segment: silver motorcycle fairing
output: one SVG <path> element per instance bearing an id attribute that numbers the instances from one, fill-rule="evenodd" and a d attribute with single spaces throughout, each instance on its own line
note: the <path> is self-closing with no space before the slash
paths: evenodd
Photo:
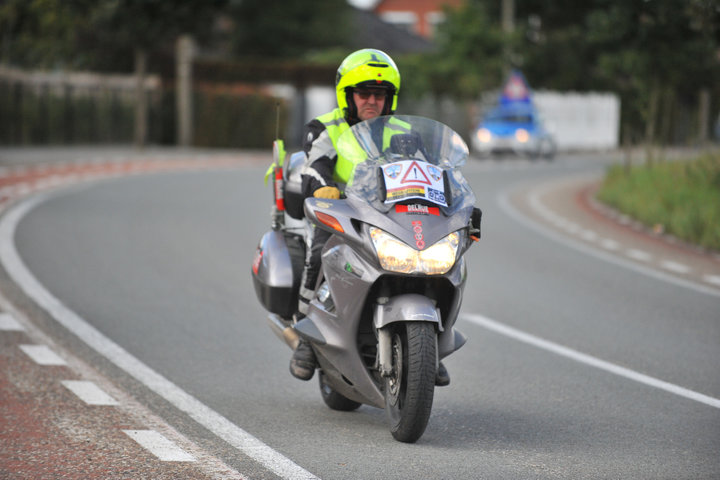
<path id="1" fill-rule="evenodd" d="M 334 233 L 324 247 L 322 257 L 322 273 L 330 291 L 332 305 L 328 306 L 316 298 L 311 301 L 308 316 L 295 325 L 296 331 L 314 345 L 318 360 L 328 383 L 339 393 L 352 400 L 382 408 L 385 402 L 379 381 L 373 375 L 358 349 L 358 337 L 367 303 L 375 305 L 378 299 L 369 298 L 372 288 L 381 277 L 402 279 L 402 276 L 386 272 L 380 268 L 371 244 L 364 235 L 360 218 L 375 217 L 372 210 L 364 208 L 363 216 L 345 200 L 306 199 L 305 214 L 313 223 Z M 406 293 L 384 299 L 385 304 L 371 311 L 376 336 L 378 330 L 398 321 L 428 321 L 436 324 L 438 332 L 438 359 L 443 358 L 461 347 L 467 338 L 453 327 L 460 307 L 466 275 L 465 259 L 461 256 L 451 271 L 439 277 L 455 292 L 442 313 L 433 300 L 420 294 Z M 409 228 L 411 215 L 400 216 L 394 220 L 380 214 L 387 229 L 404 233 Z M 428 219 L 428 232 L 437 229 L 439 238 L 450 233 L 447 218 Z M 342 233 L 324 225 L 318 218 L 317 212 L 331 215 L 342 229 Z M 423 281 L 432 281 L 428 276 L 407 276 Z"/>
<path id="2" fill-rule="evenodd" d="M 433 300 L 425 296 L 418 294 L 411 293 L 395 296 L 386 300 L 386 302 L 377 305 L 374 321 L 375 328 L 379 330 L 394 322 L 403 321 L 420 321 L 436 323 L 440 332 L 443 331 L 440 314 Z"/>
<path id="3" fill-rule="evenodd" d="M 364 241 L 358 228 L 362 222 L 375 226 L 383 230 L 410 245 L 415 244 L 412 222 L 420 219 L 423 223 L 423 234 L 427 246 L 433 245 L 451 232 L 465 229 L 469 222 L 473 207 L 462 209 L 450 217 L 427 215 L 400 214 L 393 211 L 383 213 L 368 207 L 365 203 L 353 198 L 338 200 L 330 200 L 314 198 L 306 198 L 304 208 L 306 216 L 312 223 L 317 225 L 322 223 L 317 217 L 317 212 L 328 214 L 336 218 L 344 230 L 342 234 L 344 238 L 357 245 L 368 245 Z"/>

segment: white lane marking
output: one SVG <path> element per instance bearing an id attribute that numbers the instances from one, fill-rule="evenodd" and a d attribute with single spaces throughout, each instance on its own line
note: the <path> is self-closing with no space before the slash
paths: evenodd
<path id="1" fill-rule="evenodd" d="M 720 276 L 716 275 L 704 275 L 703 278 L 704 281 L 712 284 L 720 286 Z"/>
<path id="2" fill-rule="evenodd" d="M 64 191 L 55 191 L 36 195 L 16 205 L 0 219 L 0 261 L 4 266 L 10 277 L 24 292 L 51 315 L 56 321 L 117 366 L 219 437 L 283 479 L 294 480 L 319 480 L 316 476 L 304 469 L 256 438 L 192 396 L 146 365 L 103 334 L 53 296 L 32 274 L 19 256 L 14 243 L 14 233 L 20 221 L 28 212 L 41 203 L 55 196 L 61 195 Z"/>
<path id="3" fill-rule="evenodd" d="M 684 264 L 676 262 L 664 260 L 660 263 L 661 267 L 670 271 L 681 274 L 686 274 L 691 272 L 691 268 Z"/>
<path id="4" fill-rule="evenodd" d="M 598 234 L 595 232 L 591 230 L 586 229 L 581 232 L 580 237 L 584 240 L 588 241 L 589 242 L 593 242 L 598 239 Z"/>
<path id="5" fill-rule="evenodd" d="M 620 245 L 617 241 L 610 239 L 605 238 L 600 241 L 600 245 L 604 248 L 608 250 L 612 250 L 612 251 L 620 249 Z"/>
<path id="6" fill-rule="evenodd" d="M 720 409 L 720 400 L 650 376 L 635 371 L 600 359 L 543 339 L 506 325 L 481 315 L 475 314 L 464 314 L 463 318 L 479 326 L 519 341 L 556 354 L 619 376 L 701 403 Z"/>
<path id="7" fill-rule="evenodd" d="M 84 402 L 89 405 L 106 406 L 113 406 L 118 405 L 118 401 L 104 391 L 93 382 L 89 381 L 75 381 L 68 380 L 60 382 Z"/>
<path id="8" fill-rule="evenodd" d="M 48 366 L 62 366 L 67 365 L 66 361 L 45 345 L 20 345 L 19 348 L 35 362 L 39 365 Z"/>
<path id="9" fill-rule="evenodd" d="M 644 262 L 648 262 L 652 259 L 652 255 L 647 252 L 641 250 L 630 248 L 625 251 L 625 253 L 628 257 L 638 261 Z"/>
<path id="10" fill-rule="evenodd" d="M 712 296 L 720 297 L 720 290 L 648 267 L 635 262 L 628 261 L 614 254 L 610 254 L 561 234 L 552 229 L 532 220 L 518 211 L 510 202 L 509 197 L 512 192 L 506 191 L 497 195 L 496 200 L 502 211 L 519 223 L 556 242 L 565 245 L 592 257 L 611 263 L 650 277 Z M 536 202 L 537 192 L 531 193 L 528 199 L 533 209 L 539 208 Z M 720 286 L 720 278 L 717 279 L 717 283 L 708 280 L 707 275 L 704 281 Z"/>
<path id="11" fill-rule="evenodd" d="M 578 235 L 582 230 L 582 229 L 579 225 L 572 223 L 568 223 L 565 228 L 566 231 L 573 235 Z"/>
<path id="12" fill-rule="evenodd" d="M 197 460 L 194 457 L 180 448 L 161 434 L 152 430 L 123 430 L 124 433 L 162 461 L 175 462 L 194 462 Z"/>
<path id="13" fill-rule="evenodd" d="M 25 331 L 24 327 L 9 313 L 0 313 L 0 331 Z"/>

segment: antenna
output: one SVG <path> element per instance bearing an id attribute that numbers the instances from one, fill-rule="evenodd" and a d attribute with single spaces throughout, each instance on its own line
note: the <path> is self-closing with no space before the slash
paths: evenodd
<path id="1" fill-rule="evenodd" d="M 279 138 L 280 120 L 280 104 L 279 100 L 276 104 L 276 139 Z"/>

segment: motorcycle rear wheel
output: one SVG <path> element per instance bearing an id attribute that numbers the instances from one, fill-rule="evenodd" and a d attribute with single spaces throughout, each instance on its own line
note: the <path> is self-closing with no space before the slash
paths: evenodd
<path id="1" fill-rule="evenodd" d="M 415 443 L 425 431 L 430 415 L 433 401 L 436 371 L 436 334 L 434 325 L 426 322 L 403 322 L 398 325 L 392 337 L 392 352 L 393 374 L 385 379 L 385 404 L 391 432 L 395 439 L 402 442 Z"/>
<path id="2" fill-rule="evenodd" d="M 339 411 L 354 411 L 362 405 L 361 403 L 351 400 L 337 392 L 329 385 L 326 382 L 325 376 L 321 369 L 318 374 L 321 395 L 326 405 L 331 409 Z"/>

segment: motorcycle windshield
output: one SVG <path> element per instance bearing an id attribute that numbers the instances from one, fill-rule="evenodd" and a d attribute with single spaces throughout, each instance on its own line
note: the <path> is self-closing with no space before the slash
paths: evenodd
<path id="1" fill-rule="evenodd" d="M 475 204 L 475 195 L 459 169 L 467 160 L 469 153 L 467 145 L 457 133 L 442 123 L 427 118 L 414 116 L 381 116 L 355 125 L 341 135 L 336 144 L 338 156 L 356 166 L 345 190 L 346 198 L 359 200 L 384 213 L 390 210 L 397 203 L 423 203 L 438 206 L 447 216 Z"/>

